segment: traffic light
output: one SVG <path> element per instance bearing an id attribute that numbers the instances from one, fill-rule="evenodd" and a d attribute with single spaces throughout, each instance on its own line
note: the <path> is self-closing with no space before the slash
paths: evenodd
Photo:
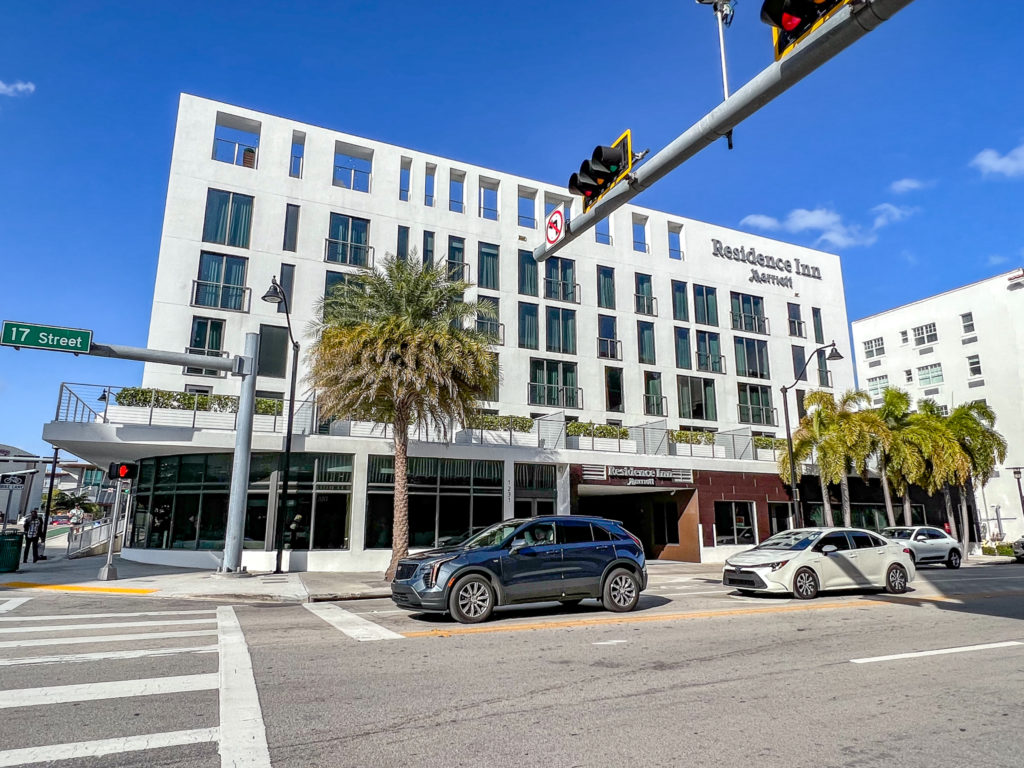
<path id="1" fill-rule="evenodd" d="M 587 212 L 604 194 L 627 175 L 632 170 L 633 158 L 630 133 L 628 129 L 610 146 L 599 146 L 594 149 L 591 159 L 583 162 L 578 173 L 573 173 L 568 182 L 568 189 L 572 194 L 583 196 L 583 211 Z"/>
<path id="2" fill-rule="evenodd" d="M 765 0 L 762 6 L 761 21 L 773 27 L 776 60 L 780 59 L 798 42 L 840 7 L 850 2 L 850 0 Z"/>
<path id="3" fill-rule="evenodd" d="M 109 465 L 108 474 L 108 478 L 112 480 L 130 480 L 136 478 L 138 471 L 138 464 L 131 462 L 116 462 Z"/>

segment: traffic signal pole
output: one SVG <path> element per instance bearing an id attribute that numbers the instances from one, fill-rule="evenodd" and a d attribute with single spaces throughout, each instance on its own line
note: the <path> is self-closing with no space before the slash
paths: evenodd
<path id="1" fill-rule="evenodd" d="M 841 8 L 818 29 L 797 45 L 793 51 L 761 72 L 627 177 L 628 183 L 622 183 L 611 189 L 588 211 L 568 222 L 564 237 L 553 245 L 541 244 L 533 252 L 537 262 L 544 261 L 616 210 L 718 139 L 728 136 L 737 125 L 842 51 L 910 4 L 913 0 L 857 0 Z"/>

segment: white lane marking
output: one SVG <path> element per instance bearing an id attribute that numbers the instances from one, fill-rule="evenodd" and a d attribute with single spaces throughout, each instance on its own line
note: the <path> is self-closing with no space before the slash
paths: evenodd
<path id="1" fill-rule="evenodd" d="M 370 641 L 396 639 L 405 639 L 403 636 L 355 614 L 329 603 L 303 603 L 305 608 L 348 636 L 359 641 Z"/>
<path id="2" fill-rule="evenodd" d="M 2 604 L 0 604 L 0 613 L 5 613 L 13 610 L 31 599 L 30 597 L 24 597 L 22 598 L 9 598 Z M 11 620 L 17 620 L 16 618 Z"/>
<path id="3" fill-rule="evenodd" d="M 591 644 L 595 645 L 608 645 L 623 644 L 629 642 L 626 640 L 613 640 L 609 641 L 594 642 Z"/>
<path id="4" fill-rule="evenodd" d="M 221 768 L 271 768 L 263 718 L 253 672 L 251 659 L 242 630 L 233 609 L 229 607 L 217 607 L 220 657 L 220 695 L 219 700 L 220 722 L 220 742 Z"/>
<path id="5" fill-rule="evenodd" d="M 696 595 L 717 594 L 727 594 L 733 590 L 729 589 L 718 589 L 716 590 L 694 591 L 671 593 L 660 593 L 660 596 L 666 597 Z"/>
<path id="6" fill-rule="evenodd" d="M 952 582 L 956 583 L 970 581 L 990 581 L 994 580 L 999 581 L 1019 580 L 1024 579 L 1024 577 L 1018 576 L 984 577 L 927 577 L 918 570 L 917 575 L 919 580 L 925 583 L 938 582 L 936 581 L 948 582 Z"/>
<path id="7" fill-rule="evenodd" d="M 924 651 L 865 658 L 851 659 L 850 662 L 860 664 L 931 656 L 978 651 L 1024 645 L 1024 643 L 1013 641 L 1002 642 Z"/>
<path id="8" fill-rule="evenodd" d="M 199 674 L 106 682 L 5 690 L 0 692 L 0 710 L 25 706 L 48 705 L 76 702 L 217 689 L 219 675 L 215 673 Z"/>
<path id="9" fill-rule="evenodd" d="M 0 648 L 16 648 L 76 644 L 90 644 L 102 642 L 119 642 L 155 639 L 164 639 L 186 637 L 212 636 L 217 634 L 217 630 L 200 630 L 173 632 L 141 633 L 133 633 L 113 635 L 26 639 L 0 642 Z"/>
<path id="10" fill-rule="evenodd" d="M 85 662 L 103 660 L 143 658 L 188 653 L 210 653 L 218 651 L 217 645 L 197 646 L 169 648 L 141 649 L 122 651 L 96 652 L 89 653 L 31 657 L 24 657 L 0 659 L 0 667 L 46 664 Z"/>
<path id="11" fill-rule="evenodd" d="M 132 736 L 90 741 L 23 748 L 0 751 L 0 768 L 74 759 L 78 759 L 145 750 L 216 741 L 219 735 L 218 728 L 199 729 Z"/>
<path id="12" fill-rule="evenodd" d="M 101 618 L 126 618 L 150 616 L 199 615 L 215 614 L 215 609 L 208 610 L 164 611 L 118 613 L 76 614 L 68 615 L 22 616 L 0 617 L 0 622 L 16 622 L 62 620 L 92 619 Z M 0 613 L 4 610 L 0 605 Z M 23 597 L 22 601 L 30 599 Z"/>
<path id="13" fill-rule="evenodd" d="M 7 634 L 54 631 L 71 631 L 90 630 L 110 628 L 124 628 L 210 624 L 217 621 L 213 617 L 206 619 L 195 619 L 156 621 L 122 622 L 116 622 L 93 624 L 51 625 L 23 627 L 6 627 L 0 628 L 0 634 Z"/>

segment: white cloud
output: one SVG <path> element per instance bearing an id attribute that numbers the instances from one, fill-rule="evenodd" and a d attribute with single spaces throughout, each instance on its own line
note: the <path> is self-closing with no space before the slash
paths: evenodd
<path id="1" fill-rule="evenodd" d="M 905 178 L 894 181 L 890 184 L 889 191 L 895 194 L 903 194 L 912 191 L 917 191 L 932 186 L 933 182 L 927 182 L 919 179 L 911 178 Z"/>
<path id="2" fill-rule="evenodd" d="M 993 254 L 988 257 L 987 262 L 987 266 L 997 266 L 1005 264 L 1009 262 L 1009 258 L 1005 256 L 997 254 Z"/>
<path id="3" fill-rule="evenodd" d="M 986 176 L 992 174 L 1003 175 L 1007 177 L 1015 177 L 1024 176 L 1024 142 L 1004 155 L 993 149 L 984 149 L 973 158 L 970 165 L 978 169 Z"/>
<path id="4" fill-rule="evenodd" d="M 876 230 L 893 223 L 901 221 L 916 213 L 918 209 L 910 207 L 898 206 L 888 203 L 884 203 L 875 207 L 870 211 L 876 215 L 873 227 Z"/>
<path id="5" fill-rule="evenodd" d="M 904 220 L 919 210 L 915 208 L 897 206 L 887 202 L 870 209 L 875 216 L 871 227 L 853 223 L 844 223 L 841 213 L 827 208 L 805 209 L 794 209 L 782 220 L 762 214 L 752 214 L 741 220 L 740 225 L 768 231 L 781 230 L 795 234 L 808 232 L 818 233 L 815 246 L 823 244 L 837 249 L 855 246 L 868 246 L 876 243 L 878 230 L 892 223 Z"/>
<path id="6" fill-rule="evenodd" d="M 35 83 L 19 81 L 9 84 L 0 81 L 0 96 L 16 96 L 26 94 L 32 94 L 35 90 Z"/>
<path id="7" fill-rule="evenodd" d="M 779 229 L 781 225 L 777 219 L 769 216 L 758 214 L 752 214 L 743 218 L 740 223 L 740 226 L 748 226 L 757 229 L 766 230 L 770 231 Z"/>

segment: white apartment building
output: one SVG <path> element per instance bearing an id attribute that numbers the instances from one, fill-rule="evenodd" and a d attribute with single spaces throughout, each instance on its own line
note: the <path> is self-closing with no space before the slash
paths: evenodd
<path id="1" fill-rule="evenodd" d="M 996 427 L 1008 441 L 1007 462 L 984 489 L 976 489 L 976 501 L 983 538 L 1012 540 L 1024 533 L 1021 498 L 1012 467 L 1024 466 L 1024 414 L 1020 406 L 1024 367 L 1024 328 L 1020 320 L 1024 307 L 1024 268 L 1009 272 L 852 322 L 859 383 L 876 401 L 887 385 L 909 391 L 913 404 L 926 397 L 935 400 L 946 412 L 963 403 L 984 399 L 997 415 Z"/>
<path id="2" fill-rule="evenodd" d="M 413 505 L 413 546 L 432 546 L 454 531 L 509 517 L 547 512 L 605 512 L 603 496 L 639 530 L 653 556 L 714 560 L 789 523 L 788 493 L 777 477 L 774 451 L 753 445 L 754 435 L 784 437 L 779 389 L 807 368 L 789 406 L 795 424 L 805 391 L 821 387 L 849 388 L 854 381 L 839 257 L 638 206 L 625 206 L 543 264 L 533 260 L 546 215 L 560 203 L 578 214 L 580 204 L 561 187 L 183 93 L 176 127 L 148 344 L 151 348 L 216 355 L 241 353 L 245 333 L 261 334 L 257 419 L 244 562 L 258 569 L 273 555 L 274 522 L 291 358 L 283 307 L 259 300 L 277 276 L 289 296 L 292 328 L 305 351 L 318 299 L 347 276 L 378 266 L 388 254 L 440 263 L 472 284 L 466 299 L 492 304 L 500 320 L 481 325 L 494 336 L 502 380 L 484 412 L 533 419 L 531 432 L 460 430 L 447 446 L 421 434 L 410 444 L 425 499 Z M 210 566 L 221 543 L 222 487 L 207 510 L 205 483 L 223 483 L 233 441 L 231 404 L 239 380 L 210 371 L 146 364 L 141 389 L 62 392 L 92 414 L 47 424 L 46 438 L 93 462 L 142 459 L 130 556 Z M 285 513 L 290 568 L 373 570 L 388 562 L 390 444 L 381 425 L 321 422 L 300 361 L 295 434 L 299 507 Z M 574 421 L 621 426 L 622 438 L 606 439 L 573 435 L 567 425 Z M 832 363 L 811 352 L 834 341 L 845 359 Z M 677 430 L 715 433 L 705 444 L 680 440 Z M 702 471 L 709 487 L 700 497 Z"/>

